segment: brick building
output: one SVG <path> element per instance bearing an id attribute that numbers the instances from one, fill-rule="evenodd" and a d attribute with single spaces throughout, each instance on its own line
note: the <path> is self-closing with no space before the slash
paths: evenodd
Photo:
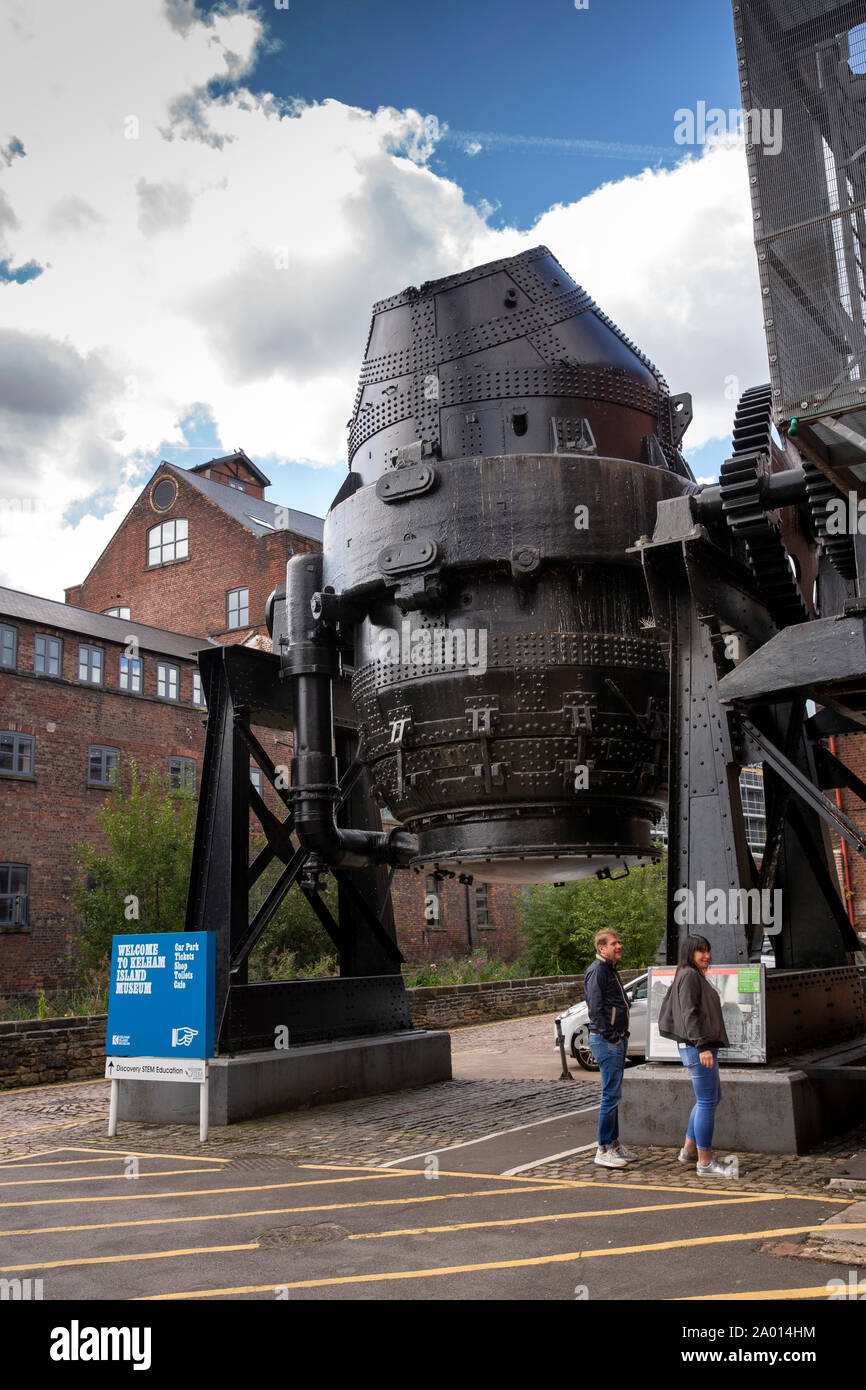
<path id="1" fill-rule="evenodd" d="M 287 558 L 321 548 L 322 519 L 272 503 L 263 496 L 269 480 L 242 451 L 187 471 L 163 461 L 82 583 L 67 589 L 64 604 L 0 588 L 0 994 L 37 993 L 69 982 L 69 936 L 75 920 L 71 896 L 78 874 L 73 850 L 84 840 L 100 840 L 96 814 L 118 762 L 134 758 L 144 775 L 155 764 L 175 781 L 197 786 L 203 753 L 206 715 L 196 664 L 196 651 L 210 644 L 233 642 L 270 648 L 265 621 L 266 598 L 284 578 Z M 398 874 L 393 887 L 399 942 L 410 962 L 440 959 L 480 949 L 507 959 L 520 954 L 519 889 L 429 879 L 419 874 Z M 291 736 L 260 729 L 260 740 L 276 764 L 289 763 Z"/>
<path id="2" fill-rule="evenodd" d="M 110 787 L 120 759 L 134 758 L 143 772 L 156 763 L 176 785 L 194 785 L 200 768 L 206 712 L 198 682 L 196 653 L 207 641 L 0 588 L 0 993 L 33 993 L 69 982 L 69 937 L 74 915 L 71 896 L 77 877 L 75 846 L 99 836 L 95 814 Z"/>

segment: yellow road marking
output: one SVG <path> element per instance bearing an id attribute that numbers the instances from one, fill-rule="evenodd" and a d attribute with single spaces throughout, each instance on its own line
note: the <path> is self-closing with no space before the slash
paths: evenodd
<path id="1" fill-rule="evenodd" d="M 203 1254 L 258 1250 L 258 1242 L 251 1243 L 197 1247 L 156 1252 L 147 1252 L 63 1260 L 0 1267 L 0 1273 L 4 1274 L 76 1266 L 85 1266 L 147 1260 L 164 1259 Z"/>
<path id="2" fill-rule="evenodd" d="M 70 1166 L 91 1165 L 103 1163 L 121 1163 L 126 1157 L 135 1155 L 128 1155 L 119 1152 L 100 1158 L 57 1160 L 46 1162 L 18 1163 L 14 1165 L 0 1161 L 0 1173 L 7 1171 L 19 1171 L 27 1168 L 53 1166 Z M 170 1170 L 187 1172 L 202 1171 L 226 1171 L 222 1169 L 197 1170 L 187 1169 L 185 1170 Z M 141 1155 L 143 1157 L 159 1159 L 161 1155 Z M 223 1162 L 226 1160 L 214 1160 L 214 1162 Z M 56 1179 L 55 1181 L 63 1181 L 63 1179 Z M 157 1174 L 148 1174 L 152 1176 Z"/>
<path id="3" fill-rule="evenodd" d="M 794 1299 L 802 1299 L 822 1297 L 829 1298 L 831 1291 L 826 1285 L 801 1288 L 744 1292 L 735 1292 L 710 1295 L 686 1296 L 670 1301 L 742 1301 Z"/>
<path id="4" fill-rule="evenodd" d="M 116 1161 L 121 1158 L 131 1156 L 165 1161 L 177 1160 L 195 1163 L 232 1163 L 231 1158 L 214 1155 L 209 1156 L 168 1154 L 159 1152 L 134 1151 L 118 1148 L 113 1150 L 85 1148 L 78 1146 L 57 1146 L 31 1154 L 0 1158 L 0 1172 L 9 1167 L 15 1166 L 23 1168 L 35 1166 L 69 1166 L 76 1164 Z M 28 1159 L 38 1159 L 57 1152 L 84 1153 L 95 1156 L 88 1159 L 55 1160 L 52 1164 L 44 1164 L 22 1161 Z"/>
<path id="5" fill-rule="evenodd" d="M 130 1180 L 128 1174 L 120 1173 L 118 1174 L 106 1174 L 72 1177 L 59 1177 L 43 1179 L 28 1179 L 5 1182 L 0 1181 L 0 1188 L 6 1188 L 14 1186 L 26 1186 L 55 1184 L 66 1184 L 92 1182 L 106 1182 L 114 1180 Z M 170 1170 L 153 1173 L 139 1173 L 135 1180 L 185 1174 L 215 1172 L 224 1173 L 225 1169 L 214 1167 L 215 1168 Z M 119 1155 L 113 1160 L 116 1164 L 122 1162 L 124 1156 Z"/>
<path id="6" fill-rule="evenodd" d="M 566 1188 L 608 1188 L 624 1191 L 639 1191 L 680 1192 L 696 1197 L 700 1195 L 701 1190 L 691 1186 L 629 1182 L 603 1181 L 594 1178 L 584 1179 L 558 1179 L 551 1176 L 532 1178 L 523 1173 L 518 1175 L 479 1173 L 439 1169 L 439 1177 L 473 1178 L 521 1183 L 535 1183 L 554 1184 Z M 807 1201 L 845 1205 L 850 1205 L 850 1194 L 834 1197 L 753 1189 L 734 1188 L 729 1194 L 731 1198 L 741 1194 L 772 1197 L 781 1200 Z M 386 1168 L 372 1166 L 365 1171 L 376 1172 L 399 1173 L 412 1176 L 427 1176 L 426 1169 Z M 297 1168 L 330 1168 L 347 1172 L 347 1165 L 298 1164 Z M 707 1197 L 717 1197 L 720 1191 L 719 1186 L 705 1189 Z"/>
<path id="7" fill-rule="evenodd" d="M 690 1247 L 769 1238 L 777 1236 L 809 1232 L 813 1227 L 791 1227 L 774 1230 L 728 1234 L 718 1236 L 691 1238 L 625 1247 L 575 1251 L 527 1258 L 404 1271 L 334 1277 L 281 1283 L 284 1288 L 315 1288 L 337 1285 L 360 1284 L 435 1277 L 501 1269 L 512 1269 L 572 1262 L 589 1258 L 653 1252 Z M 265 1285 L 190 1291 L 141 1296 L 132 1301 L 160 1301 L 227 1296 L 272 1291 L 275 1283 Z M 835 1223 L 837 1228 L 843 1225 L 848 1229 L 866 1228 L 866 1223 Z"/>
<path id="8" fill-rule="evenodd" d="M 415 1196 L 390 1199 L 372 1199 L 358 1203 L 333 1203 L 274 1209 L 261 1209 L 239 1212 L 209 1213 L 185 1216 L 140 1219 L 129 1221 L 0 1230 L 0 1237 L 113 1229 L 152 1225 L 177 1224 L 200 1221 L 231 1220 L 243 1217 L 325 1211 L 354 1210 L 369 1207 L 412 1205 L 437 1201 L 454 1201 L 494 1195 L 514 1195 L 518 1193 L 559 1190 L 553 1185 L 549 1188 L 502 1188 L 466 1193 L 437 1194 L 424 1197 Z"/>
<path id="9" fill-rule="evenodd" d="M 335 1179 L 331 1178 L 296 1182 L 288 1182 L 221 1188 L 219 1187 L 186 1191 L 82 1197 L 33 1199 L 24 1201 L 0 1202 L 0 1209 L 52 1204 L 56 1205 L 78 1203 L 94 1204 L 99 1202 L 156 1200 L 162 1198 L 205 1196 L 253 1191 L 340 1184 L 353 1182 L 387 1180 L 399 1175 L 386 1172 L 378 1175 L 366 1175 Z"/>
<path id="10" fill-rule="evenodd" d="M 700 1206 L 717 1205 L 752 1204 L 773 1200 L 765 1196 L 749 1196 L 732 1199 L 725 1198 L 703 1201 L 635 1206 L 605 1211 L 587 1211 L 558 1213 L 519 1218 L 461 1223 L 351 1234 L 348 1238 L 353 1240 L 372 1239 L 421 1234 L 429 1234 L 505 1226 L 513 1226 L 626 1214 L 637 1212 L 667 1211 Z"/>

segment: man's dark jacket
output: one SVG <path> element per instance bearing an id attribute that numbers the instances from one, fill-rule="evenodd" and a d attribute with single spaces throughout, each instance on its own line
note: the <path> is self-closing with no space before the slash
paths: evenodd
<path id="1" fill-rule="evenodd" d="M 584 979 L 584 998 L 588 1008 L 591 1031 L 599 1034 L 610 1042 L 617 1042 L 629 1033 L 629 1008 L 623 987 L 613 963 L 598 957 L 587 968 Z"/>

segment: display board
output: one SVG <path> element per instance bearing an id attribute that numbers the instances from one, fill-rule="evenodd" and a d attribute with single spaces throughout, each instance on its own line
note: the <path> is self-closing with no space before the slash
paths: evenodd
<path id="1" fill-rule="evenodd" d="M 765 990 L 765 969 L 762 964 L 745 966 L 711 966 L 706 977 L 720 996 L 725 1029 L 731 1045 L 719 1050 L 719 1061 L 765 1062 L 767 1056 Z M 680 1061 L 678 1042 L 661 1036 L 658 1030 L 658 1019 L 663 1001 L 676 973 L 676 967 L 650 967 L 648 985 L 648 1016 L 646 1057 L 648 1061 Z"/>
<path id="2" fill-rule="evenodd" d="M 106 1046 L 106 1056 L 173 1059 L 206 1058 L 214 1055 L 215 933 L 203 932 L 175 934 L 166 932 L 144 936 L 120 935 L 113 937 Z"/>

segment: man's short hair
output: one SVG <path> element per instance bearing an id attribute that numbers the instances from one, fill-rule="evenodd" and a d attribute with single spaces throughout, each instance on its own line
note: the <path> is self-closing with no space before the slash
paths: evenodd
<path id="1" fill-rule="evenodd" d="M 594 946 L 597 951 L 602 946 L 612 939 L 619 940 L 618 934 L 615 930 L 610 929 L 597 932 L 594 938 Z"/>

